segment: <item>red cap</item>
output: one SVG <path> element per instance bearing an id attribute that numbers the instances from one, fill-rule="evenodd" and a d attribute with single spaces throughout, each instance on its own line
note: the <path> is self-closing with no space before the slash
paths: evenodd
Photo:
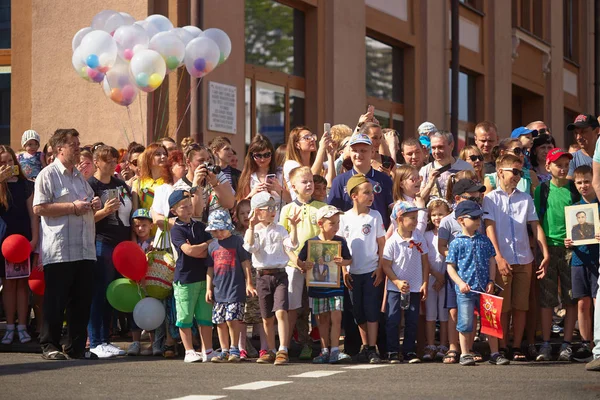
<path id="1" fill-rule="evenodd" d="M 569 160 L 573 159 L 573 155 L 568 152 L 567 152 L 560 148 L 554 148 L 548 152 L 546 159 L 546 163 L 556 162 L 560 157 L 565 156 L 569 158 Z"/>

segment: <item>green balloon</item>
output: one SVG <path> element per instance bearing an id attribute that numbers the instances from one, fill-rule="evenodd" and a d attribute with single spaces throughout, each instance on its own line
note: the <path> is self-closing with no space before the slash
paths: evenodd
<path id="1" fill-rule="evenodd" d="M 106 295 L 108 301 L 112 307 L 119 311 L 129 313 L 133 312 L 136 305 L 141 299 L 145 297 L 134 281 L 124 278 L 118 278 L 109 284 Z"/>
<path id="2" fill-rule="evenodd" d="M 174 70 L 178 68 L 179 64 L 179 60 L 174 56 L 168 56 L 166 60 L 166 65 L 169 70 Z"/>

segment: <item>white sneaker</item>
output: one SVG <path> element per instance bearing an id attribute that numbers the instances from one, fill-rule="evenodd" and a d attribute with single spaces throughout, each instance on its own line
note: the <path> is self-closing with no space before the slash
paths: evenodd
<path id="1" fill-rule="evenodd" d="M 104 344 L 101 344 L 90 350 L 91 353 L 96 354 L 96 356 L 100 359 L 106 359 L 111 358 L 117 356 L 113 352 L 109 351 Z"/>
<path id="2" fill-rule="evenodd" d="M 202 362 L 211 362 L 212 358 L 216 357 L 218 354 L 214 349 L 212 352 L 207 355 L 206 353 L 202 352 Z"/>
<path id="3" fill-rule="evenodd" d="M 193 351 L 195 350 L 186 351 L 186 352 L 184 360 L 185 363 L 191 363 L 201 361 L 204 359 L 200 353 Z"/>
<path id="4" fill-rule="evenodd" d="M 126 351 L 125 351 L 119 347 L 111 343 L 105 344 L 107 343 L 103 343 L 104 346 L 106 350 L 118 356 L 122 356 L 126 355 Z"/>
<path id="5" fill-rule="evenodd" d="M 136 356 L 140 355 L 140 342 L 134 341 L 129 347 L 127 351 L 127 355 L 130 356 Z"/>
<path id="6" fill-rule="evenodd" d="M 153 356 L 153 351 L 152 347 L 148 347 L 140 351 L 140 355 L 143 356 Z"/>
<path id="7" fill-rule="evenodd" d="M 154 342 L 152 345 L 152 355 L 155 356 L 163 356 L 163 352 L 162 347 L 157 344 L 159 343 Z"/>

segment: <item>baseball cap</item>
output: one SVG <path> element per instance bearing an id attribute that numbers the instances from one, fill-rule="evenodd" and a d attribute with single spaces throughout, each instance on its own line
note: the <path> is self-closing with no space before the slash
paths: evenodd
<path id="1" fill-rule="evenodd" d="M 592 115 L 588 114 L 580 114 L 575 118 L 574 122 L 567 125 L 567 130 L 570 131 L 574 130 L 576 128 L 585 128 L 589 127 L 596 128 L 600 127 L 600 123 L 598 122 L 597 118 Z"/>
<path id="2" fill-rule="evenodd" d="M 456 196 L 460 195 L 464 193 L 479 192 L 483 193 L 486 190 L 484 185 L 482 185 L 472 180 L 468 179 L 459 179 L 454 185 L 452 189 L 452 196 Z"/>
<path id="3" fill-rule="evenodd" d="M 148 219 L 152 221 L 152 218 L 148 209 L 142 208 L 140 208 L 135 211 L 132 216 L 132 220 L 138 218 L 144 219 Z"/>
<path id="4" fill-rule="evenodd" d="M 329 218 L 337 214 L 345 214 L 341 210 L 334 206 L 330 205 L 325 205 L 327 206 L 322 207 L 317 210 L 316 217 L 317 221 L 318 221 L 324 218 Z"/>
<path id="5" fill-rule="evenodd" d="M 538 135 L 538 131 L 536 130 L 527 129 L 526 127 L 522 126 L 520 127 L 516 128 L 512 131 L 511 136 L 512 139 L 516 139 L 523 135 L 530 134 L 530 132 L 534 138 Z"/>
<path id="6" fill-rule="evenodd" d="M 40 141 L 40 137 L 38 133 L 36 131 L 32 130 L 27 130 L 23 133 L 21 141 L 21 146 L 24 147 L 26 143 L 30 140 L 36 140 L 39 145 Z"/>
<path id="7" fill-rule="evenodd" d="M 419 135 L 422 136 L 427 136 L 438 131 L 437 127 L 433 124 L 433 123 L 425 121 L 427 122 L 424 122 L 420 125 L 419 126 L 417 130 Z"/>
<path id="8" fill-rule="evenodd" d="M 567 152 L 560 148 L 555 148 L 551 150 L 550 150 L 547 155 L 546 160 L 547 163 L 556 162 L 560 157 L 565 156 L 569 158 L 569 160 L 573 159 L 573 155 L 568 152 Z"/>
<path id="9" fill-rule="evenodd" d="M 363 174 L 356 174 L 351 177 L 347 182 L 346 187 L 346 191 L 349 196 L 351 192 L 355 187 L 356 187 L 366 182 L 369 182 L 365 175 Z"/>
<path id="10" fill-rule="evenodd" d="M 178 203 L 186 198 L 191 198 L 191 195 L 189 191 L 181 190 L 175 190 L 169 197 L 168 201 L 169 205 L 170 209 L 171 208 L 175 207 Z"/>
<path id="11" fill-rule="evenodd" d="M 399 215 L 401 215 L 412 212 L 420 211 L 424 211 L 427 209 L 417 207 L 412 204 L 408 202 L 402 201 L 404 202 L 397 202 L 394 206 L 391 214 L 391 218 L 395 220 Z"/>
<path id="12" fill-rule="evenodd" d="M 367 135 L 362 133 L 358 133 L 351 136 L 350 141 L 349 139 L 348 145 L 351 146 L 358 144 L 363 144 L 372 145 L 372 141 L 371 140 Z"/>
<path id="13" fill-rule="evenodd" d="M 431 142 L 429 137 L 427 136 L 420 136 L 419 138 L 419 142 L 420 142 L 422 146 L 424 146 L 428 149 L 430 149 L 431 145 Z"/>
<path id="14" fill-rule="evenodd" d="M 223 230 L 233 231 L 234 229 L 233 223 L 229 212 L 219 209 L 210 213 L 208 219 L 208 224 L 205 229 L 206 231 Z"/>
<path id="15" fill-rule="evenodd" d="M 457 206 L 455 210 L 455 218 L 462 217 L 479 217 L 485 213 L 481 208 L 476 202 L 468 200 L 460 202 Z"/>
<path id="16" fill-rule="evenodd" d="M 251 209 L 255 209 L 263 207 L 271 206 L 275 206 L 276 204 L 274 199 L 272 195 L 269 193 L 265 191 L 261 191 L 255 195 L 251 198 Z"/>

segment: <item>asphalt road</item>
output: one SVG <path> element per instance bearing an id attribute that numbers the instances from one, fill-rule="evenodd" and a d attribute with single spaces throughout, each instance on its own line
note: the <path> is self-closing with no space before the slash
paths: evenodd
<path id="1" fill-rule="evenodd" d="M 486 363 L 473 367 L 450 366 L 440 364 L 388 365 L 367 369 L 370 365 L 313 365 L 309 363 L 292 363 L 286 366 L 261 365 L 251 362 L 236 364 L 186 364 L 181 360 L 171 360 L 149 357 L 127 357 L 98 361 L 45 361 L 37 354 L 6 353 L 0 355 L 0 399 L 42 398 L 47 399 L 176 399 L 203 400 L 223 398 L 228 399 L 334 399 L 449 398 L 508 399 L 518 398 L 535 399 L 600 399 L 600 373 L 585 371 L 583 364 L 556 363 L 521 363 L 508 366 L 493 366 Z M 235 388 L 246 383 L 247 387 Z"/>

